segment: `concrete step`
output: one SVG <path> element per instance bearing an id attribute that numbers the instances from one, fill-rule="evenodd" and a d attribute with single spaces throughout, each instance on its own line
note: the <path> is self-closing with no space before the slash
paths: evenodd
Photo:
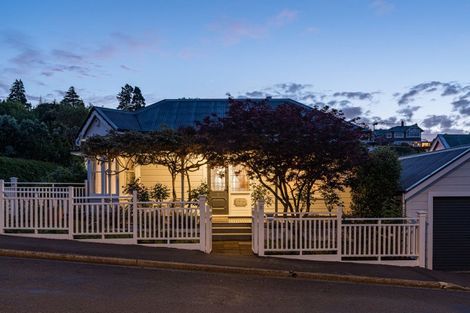
<path id="1" fill-rule="evenodd" d="M 213 234 L 230 233 L 247 234 L 251 234 L 251 227 L 223 227 L 213 226 L 212 231 Z"/>
<path id="2" fill-rule="evenodd" d="M 251 241 L 224 241 L 220 240 L 222 241 L 213 241 L 212 252 L 215 253 L 227 255 L 253 255 Z"/>
<path id="3" fill-rule="evenodd" d="M 233 233 L 213 233 L 212 238 L 213 241 L 251 241 L 251 233 L 247 234 Z"/>
<path id="4" fill-rule="evenodd" d="M 215 227 L 219 228 L 223 228 L 242 227 L 247 227 L 251 228 L 252 224 L 250 223 L 221 223 L 217 222 L 212 224 L 213 228 Z"/>

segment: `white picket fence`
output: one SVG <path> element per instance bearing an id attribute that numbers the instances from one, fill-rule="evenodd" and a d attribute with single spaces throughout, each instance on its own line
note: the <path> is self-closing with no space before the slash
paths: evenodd
<path id="1" fill-rule="evenodd" d="M 210 253 L 212 246 L 212 216 L 210 207 L 206 203 L 206 199 L 202 196 L 198 202 L 138 202 L 136 193 L 131 197 L 94 197 L 86 196 L 85 191 L 82 187 L 46 186 L 4 186 L 4 182 L 0 180 L 0 234 L 49 238 L 69 239 L 98 242 L 160 246 L 188 249 L 195 249 Z"/>
<path id="2" fill-rule="evenodd" d="M 253 222 L 252 226 L 253 236 L 252 251 L 261 256 L 273 256 L 298 259 L 357 262 L 387 264 L 407 266 L 425 266 L 425 252 L 426 214 L 421 212 L 418 218 L 343 218 L 341 208 L 334 214 L 327 212 L 322 214 L 316 213 L 295 212 L 283 213 L 265 213 L 263 203 L 259 201 L 253 211 Z"/>

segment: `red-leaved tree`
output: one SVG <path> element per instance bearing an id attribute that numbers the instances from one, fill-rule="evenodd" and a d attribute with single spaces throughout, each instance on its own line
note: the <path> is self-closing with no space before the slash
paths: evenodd
<path id="1" fill-rule="evenodd" d="M 230 100 L 230 109 L 224 117 L 211 116 L 198 125 L 200 147 L 204 147 L 204 155 L 211 164 L 235 164 L 244 166 L 251 178 L 259 181 L 276 198 L 286 211 L 310 211 L 312 205 L 314 192 L 319 190 L 315 187 L 342 190 L 358 165 L 366 159 L 366 151 L 361 142 L 362 129 L 353 123 L 346 121 L 341 112 L 327 108 L 312 108 L 298 104 L 287 103 L 276 106 L 271 105 L 268 100 Z"/>

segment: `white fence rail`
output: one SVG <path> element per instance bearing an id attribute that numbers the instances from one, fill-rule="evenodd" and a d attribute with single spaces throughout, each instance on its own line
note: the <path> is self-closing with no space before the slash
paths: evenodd
<path id="1" fill-rule="evenodd" d="M 0 234 L 95 241 L 113 243 L 138 244 L 193 249 L 197 249 L 208 253 L 212 250 L 211 231 L 211 211 L 203 196 L 198 202 L 138 202 L 136 193 L 131 197 L 87 197 L 83 186 L 6 186 L 0 179 Z"/>
<path id="2" fill-rule="evenodd" d="M 253 252 L 261 256 L 266 255 L 302 259 L 376 263 L 425 267 L 425 246 L 426 217 L 423 213 L 417 218 L 389 218 L 373 219 L 343 218 L 341 209 L 333 216 L 329 214 L 297 213 L 265 213 L 263 203 L 259 202 L 253 211 Z"/>

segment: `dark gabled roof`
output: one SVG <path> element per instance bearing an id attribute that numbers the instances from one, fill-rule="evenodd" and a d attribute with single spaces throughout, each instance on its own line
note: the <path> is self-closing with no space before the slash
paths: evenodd
<path id="1" fill-rule="evenodd" d="M 422 182 L 446 167 L 470 151 L 470 146 L 469 146 L 452 149 L 441 150 L 433 152 L 423 153 L 400 158 L 400 161 L 402 169 L 400 180 L 402 191 L 407 192 Z"/>
<path id="2" fill-rule="evenodd" d="M 141 129 L 137 116 L 134 112 L 128 112 L 120 110 L 98 107 L 92 108 L 102 117 L 114 128 L 117 130 L 133 130 L 137 131 Z"/>
<path id="3" fill-rule="evenodd" d="M 470 134 L 439 134 L 438 137 L 441 141 L 445 148 L 452 148 L 465 145 L 470 145 Z"/>
<path id="4" fill-rule="evenodd" d="M 120 110 L 94 107 L 94 109 L 113 127 L 117 130 L 152 131 L 157 130 L 164 126 L 175 129 L 181 127 L 190 126 L 194 126 L 197 121 L 201 121 L 205 118 L 215 114 L 221 118 L 228 112 L 229 106 L 229 99 L 166 99 L 134 112 L 125 112 Z M 267 99 L 268 103 L 272 106 L 275 107 L 284 103 L 290 103 L 310 108 L 303 104 L 290 99 Z M 263 101 L 264 99 L 249 99 L 255 101 Z M 242 101 L 245 99 L 237 99 Z"/>
<path id="5" fill-rule="evenodd" d="M 407 131 L 409 129 L 414 128 L 418 128 L 420 131 L 424 131 L 416 124 L 412 124 L 414 125 L 400 126 L 395 126 L 389 129 L 389 131 L 394 131 L 392 132 L 401 131 Z"/>

